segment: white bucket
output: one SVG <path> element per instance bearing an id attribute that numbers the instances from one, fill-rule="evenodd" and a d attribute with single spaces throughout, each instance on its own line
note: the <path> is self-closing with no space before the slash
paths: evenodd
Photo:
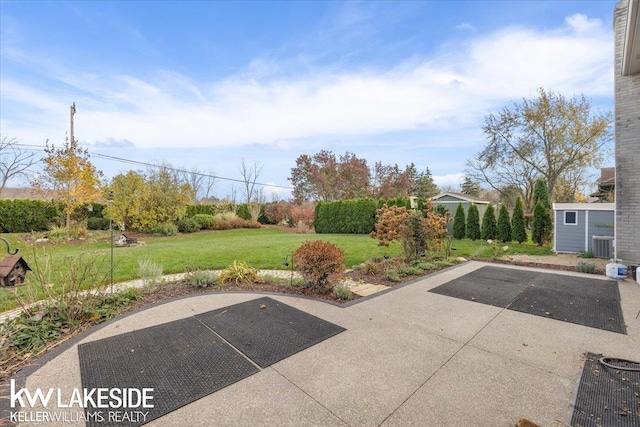
<path id="1" fill-rule="evenodd" d="M 612 258 L 611 262 L 606 265 L 606 276 L 615 279 L 625 279 L 627 276 L 627 266 L 619 262 L 622 260 L 613 260 Z"/>

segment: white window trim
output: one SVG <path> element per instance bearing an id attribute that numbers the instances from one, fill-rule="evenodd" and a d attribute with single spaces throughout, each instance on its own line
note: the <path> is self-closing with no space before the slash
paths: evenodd
<path id="1" fill-rule="evenodd" d="M 577 226 L 578 224 L 578 211 L 564 211 L 563 218 L 564 222 L 564 225 Z M 575 223 L 567 223 L 567 216 L 566 214 L 570 212 L 575 214 Z"/>

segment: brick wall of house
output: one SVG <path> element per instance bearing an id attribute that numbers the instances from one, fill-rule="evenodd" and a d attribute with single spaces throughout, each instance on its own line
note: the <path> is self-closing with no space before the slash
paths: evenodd
<path id="1" fill-rule="evenodd" d="M 616 194 L 616 235 L 617 257 L 628 263 L 640 264 L 640 74 L 625 76 L 621 76 L 621 68 L 623 43 L 627 20 L 628 0 L 621 0 L 617 5 L 614 13 L 615 47 L 615 124 Z"/>

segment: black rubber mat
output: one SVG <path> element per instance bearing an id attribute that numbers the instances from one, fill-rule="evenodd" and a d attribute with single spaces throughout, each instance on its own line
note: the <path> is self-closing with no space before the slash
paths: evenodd
<path id="1" fill-rule="evenodd" d="M 619 302 L 620 298 L 617 283 L 612 281 L 592 280 L 592 284 L 585 284 L 582 278 L 545 274 L 531 286 L 525 289 L 513 302 L 508 308 L 512 310 L 541 316 L 618 333 L 626 334 L 626 329 Z"/>
<path id="2" fill-rule="evenodd" d="M 602 280 L 566 275 L 543 273 L 533 271 L 487 266 L 453 280 L 433 289 L 430 292 L 505 308 L 512 310 L 596 328 L 618 333 L 626 334 L 626 328 L 620 304 L 620 296 L 617 282 L 612 280 Z"/>
<path id="3" fill-rule="evenodd" d="M 255 366 L 194 317 L 180 320 L 111 337 L 78 346 L 82 382 L 83 388 L 134 389 L 151 388 L 153 408 L 85 409 L 88 426 L 130 426 L 141 425 L 260 371 Z M 144 417 L 136 411 L 149 413 Z"/>
<path id="4" fill-rule="evenodd" d="M 345 330 L 341 327 L 267 297 L 258 299 L 211 311 L 195 316 L 236 348 L 261 367 L 266 367 L 320 342 Z"/>
<path id="5" fill-rule="evenodd" d="M 485 266 L 473 272 L 446 283 L 431 290 L 430 292 L 462 299 L 468 300 L 499 307 L 505 307 L 510 303 L 542 273 L 525 270 L 518 270 L 489 266 Z"/>
<path id="6" fill-rule="evenodd" d="M 610 368 L 599 363 L 600 355 L 588 353 L 577 390 L 570 425 L 574 427 L 595 427 L 599 426 L 616 427 L 640 427 L 640 372 L 628 371 Z"/>
<path id="7" fill-rule="evenodd" d="M 619 299 L 618 283 L 613 280 L 604 280 L 573 276 L 546 273 L 540 275 L 532 285 L 536 287 L 543 288 L 582 295 L 587 295 L 594 298 L 602 298 L 604 299 L 614 297 Z"/>

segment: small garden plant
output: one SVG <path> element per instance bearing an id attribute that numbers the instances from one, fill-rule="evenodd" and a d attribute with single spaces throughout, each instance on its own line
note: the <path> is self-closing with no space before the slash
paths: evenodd
<path id="1" fill-rule="evenodd" d="M 231 266 L 221 271 L 218 277 L 218 281 L 221 283 L 247 284 L 259 282 L 260 278 L 256 269 L 247 265 L 246 263 L 242 262 L 234 261 Z"/>
<path id="2" fill-rule="evenodd" d="M 305 243 L 296 250 L 293 255 L 293 259 L 297 269 L 306 281 L 306 286 L 313 292 L 321 294 L 327 294 L 342 277 L 345 269 L 344 252 L 331 242 L 314 241 Z"/>
<path id="3" fill-rule="evenodd" d="M 348 286 L 342 285 L 338 285 L 334 287 L 334 294 L 335 298 L 339 300 L 344 301 L 351 299 L 352 295 L 352 293 Z"/>
<path id="4" fill-rule="evenodd" d="M 596 266 L 595 263 L 591 262 L 583 261 L 579 261 L 576 266 L 576 270 L 579 272 L 588 273 L 592 274 L 595 273 Z"/>
<path id="5" fill-rule="evenodd" d="M 209 271 L 197 270 L 190 274 L 188 278 L 189 283 L 195 288 L 204 288 L 214 286 L 218 280 L 218 276 L 215 272 Z"/>
<path id="6" fill-rule="evenodd" d="M 139 275 L 143 282 L 145 286 L 153 286 L 159 284 L 161 280 L 163 272 L 163 267 L 159 264 L 154 262 L 149 259 L 143 259 L 138 261 L 138 269 Z"/>

